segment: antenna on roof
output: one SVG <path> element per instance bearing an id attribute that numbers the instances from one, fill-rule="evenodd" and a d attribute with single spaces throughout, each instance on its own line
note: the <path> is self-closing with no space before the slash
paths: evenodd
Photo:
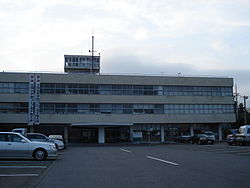
<path id="1" fill-rule="evenodd" d="M 94 56 L 94 52 L 97 52 L 95 51 L 94 50 L 94 36 L 93 32 L 94 32 L 92 27 L 92 50 L 89 50 L 90 53 L 91 51 L 91 74 L 93 74 L 93 68 L 94 70 L 93 64 Z"/>

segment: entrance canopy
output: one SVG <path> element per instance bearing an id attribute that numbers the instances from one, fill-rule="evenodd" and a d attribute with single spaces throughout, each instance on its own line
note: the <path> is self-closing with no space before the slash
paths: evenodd
<path id="1" fill-rule="evenodd" d="M 70 124 L 70 126 L 75 127 L 119 127 L 123 126 L 125 127 L 129 126 L 133 126 L 133 123 L 74 123 Z"/>

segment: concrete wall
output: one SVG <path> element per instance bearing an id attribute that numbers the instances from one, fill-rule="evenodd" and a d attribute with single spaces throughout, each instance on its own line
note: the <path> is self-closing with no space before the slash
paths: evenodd
<path id="1" fill-rule="evenodd" d="M 138 114 L 100 114 L 96 115 L 92 114 L 40 114 L 40 124 L 61 124 L 70 123 L 68 124 L 75 123 L 112 123 L 110 122 L 117 123 L 228 123 L 235 122 L 235 118 L 234 114 L 203 114 L 187 115 L 183 115 L 153 114 L 142 115 Z M 27 114 L 0 114 L 0 123 L 27 123 Z"/>
<path id="2" fill-rule="evenodd" d="M 204 77 L 179 77 L 157 76 L 141 76 L 119 75 L 94 75 L 72 74 L 51 74 L 41 73 L 41 82 L 46 83 L 78 83 L 101 84 L 138 84 L 145 85 L 143 84 L 152 85 L 170 85 L 189 86 L 187 85 L 194 86 L 233 86 L 233 78 L 226 78 Z M 11 82 L 15 81 L 22 82 L 29 82 L 29 73 L 14 73 L 0 72 L 0 81 L 5 82 Z"/>

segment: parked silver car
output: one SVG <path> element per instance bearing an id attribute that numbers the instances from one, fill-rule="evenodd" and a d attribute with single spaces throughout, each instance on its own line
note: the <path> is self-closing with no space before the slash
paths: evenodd
<path id="1" fill-rule="evenodd" d="M 46 142 L 50 142 L 55 144 L 56 148 L 60 150 L 63 149 L 64 149 L 64 143 L 62 141 L 50 138 L 43 134 L 39 133 L 27 133 L 27 138 L 28 138 L 33 141 Z"/>
<path id="2" fill-rule="evenodd" d="M 0 157 L 34 157 L 34 159 L 39 160 L 45 160 L 47 156 L 48 157 L 55 157 L 58 155 L 58 151 L 53 143 L 41 142 L 32 141 L 27 138 L 21 134 L 20 133 L 10 132 L 0 132 Z"/>

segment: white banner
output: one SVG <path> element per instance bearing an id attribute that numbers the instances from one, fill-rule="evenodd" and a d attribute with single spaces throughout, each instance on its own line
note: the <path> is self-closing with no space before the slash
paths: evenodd
<path id="1" fill-rule="evenodd" d="M 35 114 L 34 123 L 35 125 L 39 125 L 40 123 L 40 76 L 41 75 L 37 74 L 35 76 L 35 95 L 34 100 L 35 98 L 34 103 L 35 111 L 34 116 Z"/>
<path id="2" fill-rule="evenodd" d="M 34 103 L 35 87 L 35 76 L 34 74 L 30 74 L 29 79 L 29 95 L 28 104 L 29 102 L 28 107 L 28 125 L 33 125 L 34 123 Z"/>
<path id="3" fill-rule="evenodd" d="M 39 125 L 40 123 L 40 75 L 38 74 L 30 74 L 29 79 L 29 88 L 28 111 L 28 125 Z"/>

